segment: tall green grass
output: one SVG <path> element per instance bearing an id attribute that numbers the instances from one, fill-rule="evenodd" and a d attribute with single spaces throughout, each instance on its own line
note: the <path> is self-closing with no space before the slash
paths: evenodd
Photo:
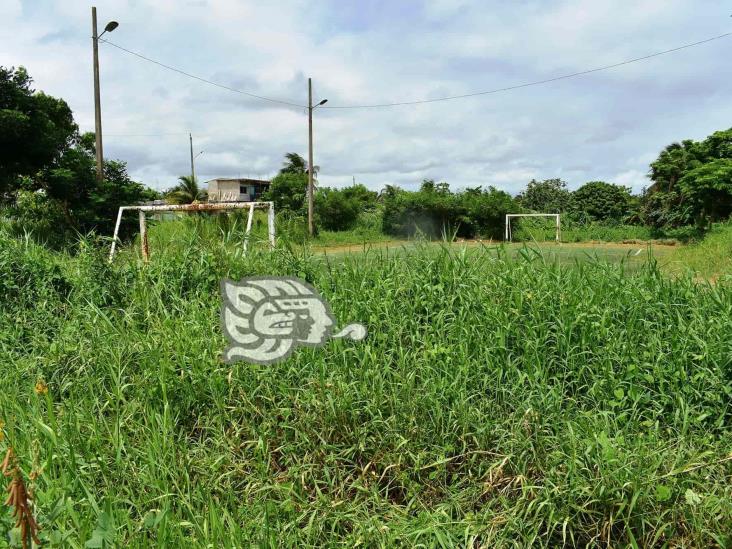
<path id="1" fill-rule="evenodd" d="M 561 241 L 566 242 L 600 241 L 607 242 L 620 242 L 624 240 L 651 240 L 658 237 L 650 226 L 602 223 L 579 223 L 572 220 L 570 216 L 564 216 L 562 220 L 561 233 Z M 541 242 L 554 240 L 556 233 L 555 220 L 551 218 L 517 218 L 512 221 L 512 240 L 530 242 L 534 241 Z"/>
<path id="2" fill-rule="evenodd" d="M 673 273 L 686 273 L 696 277 L 712 280 L 732 277 L 732 223 L 716 224 L 703 239 L 688 246 L 676 250 L 673 257 L 668 266 Z"/>
<path id="3" fill-rule="evenodd" d="M 106 263 L 106 248 L 83 240 L 75 254 L 52 253 L 29 242 L 0 236 L 0 363 L 3 369 L 0 416 L 5 423 L 3 447 L 12 445 L 26 474 L 37 473 L 33 486 L 42 539 L 61 546 L 204 547 L 259 546 L 427 546 L 729 546 L 732 517 L 732 290 L 726 284 L 698 285 L 688 277 L 665 278 L 652 262 L 630 276 L 621 264 L 586 262 L 563 267 L 526 248 L 516 257 L 489 249 L 456 252 L 448 247 L 395 256 L 383 251 L 343 257 L 334 263 L 285 244 L 272 253 L 257 245 L 244 257 L 233 231 L 194 226 L 170 239 L 178 245 L 158 246 L 151 231 L 152 262 L 144 266 L 131 248 L 112 265 Z M 300 276 L 321 290 L 341 323 L 363 321 L 370 333 L 363 342 L 333 341 L 321 349 L 299 349 L 285 362 L 270 366 L 226 365 L 219 359 L 225 343 L 219 327 L 218 280 L 259 274 Z M 11 532 L 12 519 L 7 511 L 0 520 L 1 532 Z M 48 395 L 33 392 L 38 379 L 48 384 Z"/>

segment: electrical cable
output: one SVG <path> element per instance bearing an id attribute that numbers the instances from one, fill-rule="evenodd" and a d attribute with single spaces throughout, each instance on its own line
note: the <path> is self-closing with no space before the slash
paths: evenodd
<path id="1" fill-rule="evenodd" d="M 103 42 L 123 51 L 149 62 L 191 78 L 229 91 L 266 101 L 285 105 L 300 108 L 306 107 L 303 105 L 267 97 L 255 94 L 241 90 L 206 79 L 192 74 L 150 58 L 144 55 L 121 46 L 105 39 L 99 39 L 100 42 Z"/>

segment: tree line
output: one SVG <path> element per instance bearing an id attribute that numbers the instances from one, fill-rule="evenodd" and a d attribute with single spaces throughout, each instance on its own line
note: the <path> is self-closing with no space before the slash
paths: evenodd
<path id="1" fill-rule="evenodd" d="M 636 196 L 629 188 L 604 181 L 590 181 L 572 192 L 561 179 L 532 180 L 516 197 L 491 186 L 451 190 L 447 183 L 424 179 L 418 191 L 410 191 L 388 184 L 378 194 L 359 183 L 343 188 L 318 188 L 314 197 L 316 225 L 325 230 L 347 230 L 357 226 L 364 215 L 378 216 L 383 233 L 400 236 L 455 234 L 464 237 L 501 238 L 505 214 L 526 212 L 561 213 L 572 223 L 642 224 L 660 231 L 684 229 L 702 230 L 732 214 L 732 129 L 718 131 L 701 141 L 687 140 L 667 146 L 649 166 L 650 185 Z M 131 179 L 124 161 L 105 160 L 101 182 L 95 176 L 95 146 L 93 133 L 81 134 L 67 102 L 32 89 L 32 80 L 24 68 L 0 68 L 0 219 L 22 232 L 28 232 L 49 243 L 62 242 L 77 232 L 110 234 L 118 207 L 164 197 L 173 204 L 206 200 L 206 194 L 191 177 L 183 176 L 176 187 L 163 194 Z M 309 165 L 298 153 L 288 153 L 279 174 L 273 179 L 265 199 L 272 200 L 282 214 L 297 219 L 305 215 Z"/>

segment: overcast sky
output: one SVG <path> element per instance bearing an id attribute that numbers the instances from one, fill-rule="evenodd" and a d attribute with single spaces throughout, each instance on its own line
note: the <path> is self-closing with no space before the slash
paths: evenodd
<path id="1" fill-rule="evenodd" d="M 98 0 L 99 27 L 114 19 L 121 24 L 108 38 L 122 46 L 204 78 L 245 91 L 300 104 L 307 102 L 307 77 L 313 78 L 316 99 L 329 98 L 328 106 L 380 103 L 434 98 L 510 86 L 619 62 L 732 31 L 730 4 L 719 0 L 574 0 L 560 1 L 364 0 L 358 1 Z M 379 109 L 318 109 L 315 113 L 315 163 L 321 166 L 321 185 L 344 186 L 355 180 L 377 190 L 390 183 L 413 189 L 425 178 L 448 181 L 453 189 L 488 184 L 516 193 L 532 178 L 562 177 L 572 189 L 589 180 L 607 180 L 640 189 L 647 184 L 648 163 L 669 143 L 686 138 L 700 139 L 714 131 L 732 126 L 732 36 L 703 45 L 610 70 L 538 86 L 453 101 Z M 307 153 L 307 118 L 305 110 L 270 103 L 207 85 L 147 62 L 105 44 L 100 44 L 103 121 L 105 156 L 126 161 L 132 176 L 160 190 L 175 185 L 176 176 L 189 173 L 188 131 L 193 132 L 195 151 L 206 150 L 195 162 L 198 177 L 234 176 L 269 177 L 277 172 L 285 152 Z M 0 0 L 0 65 L 27 67 L 37 88 L 67 100 L 82 131 L 94 130 L 90 3 L 73 0 Z"/>

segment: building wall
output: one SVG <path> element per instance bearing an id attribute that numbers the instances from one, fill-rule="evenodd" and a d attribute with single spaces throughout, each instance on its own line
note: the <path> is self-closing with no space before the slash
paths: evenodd
<path id="1" fill-rule="evenodd" d="M 267 188 L 264 184 L 251 180 L 243 179 L 225 180 L 220 179 L 208 181 L 208 198 L 210 202 L 244 202 L 260 200 L 262 194 Z"/>
<path id="2" fill-rule="evenodd" d="M 213 181 L 209 182 L 208 193 L 210 202 L 224 202 L 245 201 L 249 201 L 249 196 L 240 194 L 240 186 L 238 181 Z"/>

